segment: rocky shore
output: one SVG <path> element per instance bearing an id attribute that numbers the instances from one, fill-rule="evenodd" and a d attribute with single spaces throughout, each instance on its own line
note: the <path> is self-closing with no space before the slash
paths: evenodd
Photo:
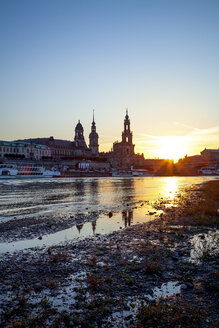
<path id="1" fill-rule="evenodd" d="M 38 248 L 0 255 L 0 327 L 135 327 L 218 327 L 218 295 L 219 287 L 218 283 L 219 269 L 218 253 L 219 181 L 216 180 L 186 191 L 176 196 L 174 202 L 163 199 L 154 204 L 155 211 L 163 210 L 163 214 L 153 221 L 129 227 L 105 236 L 98 235 L 73 243 L 67 243 L 61 246 Z M 8 224 L 7 232 L 13 228 Z"/>

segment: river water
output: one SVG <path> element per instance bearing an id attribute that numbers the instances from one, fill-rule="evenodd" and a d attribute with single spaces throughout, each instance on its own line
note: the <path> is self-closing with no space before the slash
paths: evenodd
<path id="1" fill-rule="evenodd" d="M 153 202 L 162 197 L 165 198 L 173 199 L 174 195 L 186 187 L 213 179 L 215 177 L 155 177 L 133 178 L 66 178 L 14 180 L 0 180 L 0 223 L 6 222 L 12 219 L 22 219 L 34 217 L 57 217 L 69 219 L 70 216 L 94 214 L 94 221 L 85 223 L 79 227 L 74 226 L 48 235 L 43 236 L 43 239 L 34 238 L 30 240 L 22 240 L 11 243 L 0 243 L 0 252 L 23 249 L 27 247 L 43 246 L 47 246 L 79 238 L 83 238 L 97 234 L 106 234 L 125 227 L 150 220 L 156 217 L 149 214 L 152 209 L 146 202 L 143 207 L 141 201 Z M 113 215 L 110 219 L 107 213 L 112 210 Z"/>

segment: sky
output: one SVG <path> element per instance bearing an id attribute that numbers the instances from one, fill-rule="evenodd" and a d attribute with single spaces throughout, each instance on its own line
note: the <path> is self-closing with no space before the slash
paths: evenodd
<path id="1" fill-rule="evenodd" d="M 91 127 L 93 109 L 95 109 L 95 118 L 101 151 L 109 151 L 116 140 L 121 140 L 121 136 L 126 108 L 128 108 L 136 153 L 144 153 L 146 158 L 164 158 L 198 154 L 205 148 L 219 148 L 219 142 L 219 5 L 219 0 L 186 0 L 180 1 L 162 0 L 6 0 L 0 0 L 0 140 L 11 140 L 28 138 L 53 136 L 58 139 L 73 140 L 75 127 L 79 119 L 84 127 L 84 133 L 87 143 Z"/>

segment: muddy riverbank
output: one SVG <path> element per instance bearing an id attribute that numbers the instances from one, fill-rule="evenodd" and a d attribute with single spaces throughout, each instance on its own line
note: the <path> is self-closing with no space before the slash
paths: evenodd
<path id="1" fill-rule="evenodd" d="M 154 204 L 155 211 L 164 211 L 155 220 L 129 227 L 105 236 L 98 235 L 75 242 L 69 242 L 64 245 L 29 249 L 19 252 L 0 254 L 0 289 L 1 327 L 165 327 L 217 327 L 218 323 L 218 238 L 218 199 L 219 181 L 215 181 L 205 188 L 199 187 L 176 195 L 174 200 L 162 199 Z"/>

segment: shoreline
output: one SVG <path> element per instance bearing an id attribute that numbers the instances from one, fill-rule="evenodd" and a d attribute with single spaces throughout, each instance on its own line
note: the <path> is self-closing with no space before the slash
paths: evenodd
<path id="1" fill-rule="evenodd" d="M 76 178 L 93 178 L 91 177 L 98 178 L 145 178 L 150 177 L 148 178 L 155 177 L 202 177 L 215 178 L 219 178 L 219 174 L 210 174 L 206 175 L 196 174 L 186 174 L 188 175 L 182 174 L 183 175 L 177 174 L 173 174 L 169 175 L 165 174 L 161 175 L 162 174 L 155 174 L 139 176 L 130 175 L 124 176 L 123 175 L 119 176 L 113 176 L 112 173 L 94 173 L 88 172 L 90 173 L 84 172 L 76 172 L 75 174 L 69 175 L 65 175 L 50 177 L 43 176 L 41 177 L 33 176 L 29 176 L 7 177 L 0 177 L 0 181 L 18 180 L 22 180 L 24 181 L 28 179 L 34 179 L 32 180 L 43 179 L 55 179 Z"/>

